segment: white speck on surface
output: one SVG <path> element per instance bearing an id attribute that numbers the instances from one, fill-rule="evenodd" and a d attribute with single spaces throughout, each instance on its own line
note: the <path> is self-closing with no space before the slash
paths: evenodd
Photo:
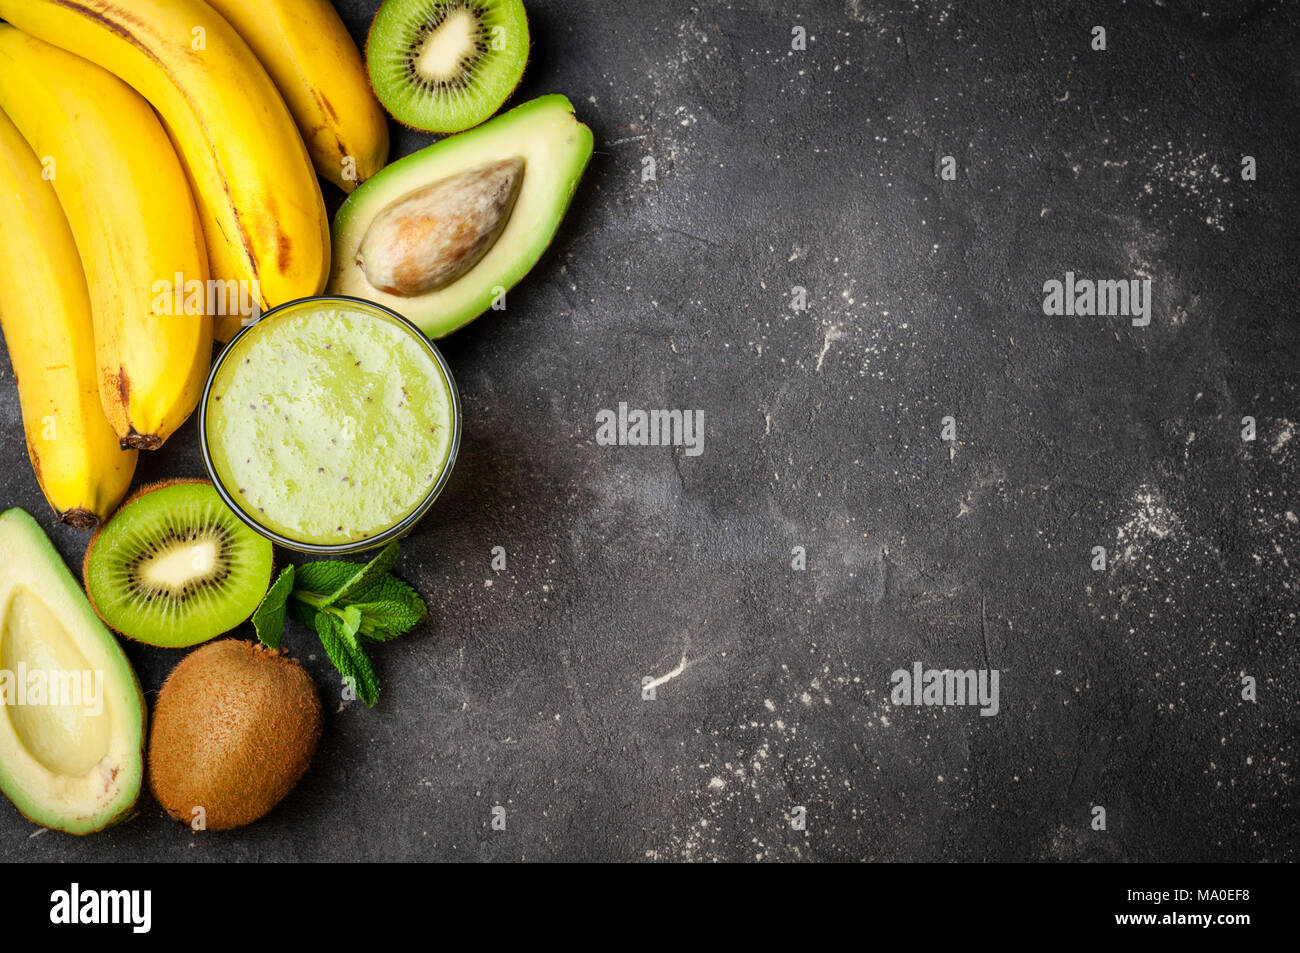
<path id="1" fill-rule="evenodd" d="M 1162 491 L 1149 485 L 1142 485 L 1135 493 L 1132 500 L 1133 510 L 1128 519 L 1117 531 L 1117 539 L 1124 558 L 1128 560 L 1140 557 L 1148 543 L 1167 539 L 1182 530 L 1182 522 L 1166 501 Z"/>
<path id="2" fill-rule="evenodd" d="M 832 344 L 844 336 L 839 325 L 825 329 L 822 347 L 817 359 L 816 366 L 816 372 L 821 372 L 824 360 Z"/>
<path id="3" fill-rule="evenodd" d="M 644 685 L 643 688 L 655 688 L 674 679 L 683 673 L 688 666 L 688 662 L 684 654 L 677 665 L 672 669 L 663 675 Z"/>

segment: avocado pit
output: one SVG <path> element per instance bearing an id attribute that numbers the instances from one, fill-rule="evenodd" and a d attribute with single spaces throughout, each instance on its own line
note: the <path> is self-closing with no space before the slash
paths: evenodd
<path id="1" fill-rule="evenodd" d="M 492 248 L 507 224 L 516 202 L 524 175 L 524 160 L 517 156 L 471 168 L 412 191 L 390 203 L 374 219 L 359 246 L 355 261 L 374 288 L 397 297 L 413 297 L 447 286 L 464 275 Z"/>

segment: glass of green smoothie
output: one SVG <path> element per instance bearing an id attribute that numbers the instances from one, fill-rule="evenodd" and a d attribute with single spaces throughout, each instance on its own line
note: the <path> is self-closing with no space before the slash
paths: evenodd
<path id="1" fill-rule="evenodd" d="M 430 507 L 447 482 L 460 442 L 461 408 L 452 374 L 441 354 L 417 327 L 395 312 L 366 300 L 322 295 L 276 306 L 235 336 L 214 364 L 200 406 L 201 447 L 207 472 L 225 502 L 246 523 L 281 546 L 320 556 L 371 549 L 408 532 Z"/>

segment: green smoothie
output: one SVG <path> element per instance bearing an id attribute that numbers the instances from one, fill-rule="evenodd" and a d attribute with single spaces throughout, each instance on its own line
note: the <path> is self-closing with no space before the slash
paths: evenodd
<path id="1" fill-rule="evenodd" d="M 419 508 L 434 489 L 447 465 L 454 437 L 454 402 L 451 383 L 423 338 L 405 324 L 361 302 L 325 299 L 300 302 L 268 315 L 239 337 L 223 356 L 211 382 L 204 413 L 205 436 L 212 468 L 223 487 L 250 519 L 287 540 L 318 546 L 356 545 L 390 529 Z"/>

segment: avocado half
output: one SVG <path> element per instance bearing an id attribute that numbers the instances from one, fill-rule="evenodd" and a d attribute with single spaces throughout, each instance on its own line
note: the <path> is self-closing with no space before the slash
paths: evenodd
<path id="1" fill-rule="evenodd" d="M 534 265 L 553 239 L 593 150 L 592 130 L 576 120 L 571 103 L 563 95 L 549 95 L 532 100 L 469 131 L 453 135 L 391 164 L 357 188 L 341 207 L 333 223 L 333 266 L 327 292 L 369 299 L 401 313 L 434 339 L 447 335 L 489 309 L 500 289 L 512 288 Z M 517 158 L 523 161 L 522 179 L 508 219 L 493 243 L 475 264 L 449 284 L 405 297 L 383 291 L 371 284 L 357 259 L 359 250 L 375 218 L 396 202 L 431 185 L 488 165 Z"/>
<path id="2" fill-rule="evenodd" d="M 0 788 L 27 818 L 45 827 L 76 834 L 95 832 L 123 817 L 135 803 L 142 785 L 145 706 L 137 676 L 115 638 L 96 616 L 80 586 L 35 520 L 26 512 L 15 507 L 0 514 Z"/>

